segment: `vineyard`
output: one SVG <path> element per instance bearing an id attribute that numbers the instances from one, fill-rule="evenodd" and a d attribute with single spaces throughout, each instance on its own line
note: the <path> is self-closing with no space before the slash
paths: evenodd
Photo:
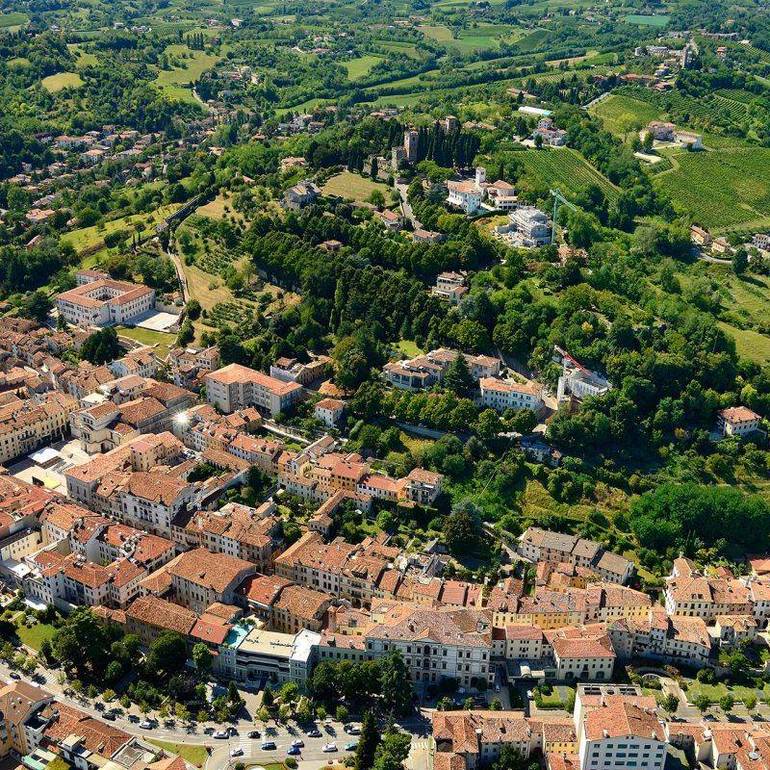
<path id="1" fill-rule="evenodd" d="M 692 120 L 705 127 L 732 122 L 732 117 L 736 109 L 741 109 L 745 112 L 746 105 L 738 103 L 736 99 L 712 96 L 705 99 L 697 99 L 675 91 L 664 93 L 631 86 L 623 86 L 614 92 L 647 103 L 657 108 L 660 114 L 665 113 L 675 122 L 685 124 Z"/>
<path id="2" fill-rule="evenodd" d="M 521 159 L 529 177 L 547 187 L 559 187 L 564 192 L 579 193 L 591 184 L 596 184 L 602 189 L 609 200 L 617 199 L 617 189 L 602 175 L 597 171 L 575 150 L 564 148 L 562 149 L 552 149 L 532 150 L 520 153 L 516 157 Z"/>
<path id="3" fill-rule="evenodd" d="M 770 149 L 764 148 L 734 149 L 697 153 L 678 153 L 675 157 L 677 169 L 655 176 L 655 184 L 674 201 L 675 205 L 684 212 L 691 214 L 697 223 L 714 230 L 721 231 L 743 227 L 759 228 L 770 224 Z"/>
<path id="4" fill-rule="evenodd" d="M 660 118 L 660 111 L 656 106 L 640 100 L 619 94 L 613 94 L 588 108 L 590 112 L 601 120 L 607 130 L 618 135 L 624 135 L 635 128 L 639 129 L 651 121 Z"/>

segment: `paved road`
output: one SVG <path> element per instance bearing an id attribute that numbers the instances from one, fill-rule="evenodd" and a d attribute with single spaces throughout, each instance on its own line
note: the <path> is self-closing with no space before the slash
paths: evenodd
<path id="1" fill-rule="evenodd" d="M 351 752 L 344 750 L 346 745 L 357 742 L 358 738 L 345 732 L 343 724 L 335 720 L 316 725 L 323 735 L 317 739 L 306 735 L 304 730 L 294 724 L 278 725 L 271 722 L 267 725 L 241 718 L 235 724 L 239 734 L 226 739 L 215 739 L 210 731 L 223 729 L 228 726 L 216 723 L 192 724 L 186 727 L 182 723 L 167 727 L 161 723 L 150 730 L 140 728 L 137 722 L 129 721 L 127 714 L 110 723 L 130 734 L 168 742 L 209 747 L 210 753 L 204 770 L 230 770 L 239 762 L 251 763 L 255 760 L 263 760 L 267 763 L 285 759 L 288 749 L 294 740 L 302 740 L 305 744 L 297 758 L 309 770 L 316 764 L 319 768 L 332 758 L 342 759 Z M 84 698 L 65 695 L 63 688 L 57 681 L 55 672 L 42 671 L 44 679 L 37 682 L 25 675 L 21 675 L 22 680 L 47 690 L 58 700 L 99 719 L 103 717 L 102 712 L 94 707 L 92 702 Z M 403 728 L 414 732 L 412 741 L 416 749 L 426 748 L 426 717 L 422 715 L 402 722 Z M 13 681 L 10 676 L 11 668 L 0 661 L 0 679 L 4 684 Z M 265 751 L 261 749 L 262 742 L 268 740 L 276 744 L 275 750 Z M 253 729 L 260 731 L 260 738 L 250 740 L 246 735 Z M 326 743 L 334 743 L 338 749 L 334 752 L 323 752 Z M 237 756 L 230 756 L 232 750 L 241 750 Z M 137 708 L 132 706 L 134 718 L 138 716 Z"/>
<path id="2" fill-rule="evenodd" d="M 423 229 L 421 223 L 416 218 L 411 206 L 408 201 L 408 185 L 396 183 L 394 185 L 401 199 L 401 207 L 404 218 L 410 221 L 414 230 Z"/>

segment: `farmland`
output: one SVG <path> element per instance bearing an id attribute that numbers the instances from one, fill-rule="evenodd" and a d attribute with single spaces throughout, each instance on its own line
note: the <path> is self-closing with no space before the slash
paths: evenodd
<path id="1" fill-rule="evenodd" d="M 376 190 L 380 190 L 387 197 L 388 189 L 386 185 L 347 171 L 345 171 L 329 179 L 322 189 L 323 193 L 327 195 L 335 195 L 361 203 L 367 202 L 372 193 Z"/>
<path id="2" fill-rule="evenodd" d="M 381 57 L 373 55 L 365 55 L 342 63 L 347 71 L 348 78 L 353 81 L 358 80 L 366 76 L 376 64 L 383 60 Z"/>
<path id="3" fill-rule="evenodd" d="M 675 206 L 684 212 L 690 214 L 703 226 L 719 232 L 750 223 L 760 226 L 770 224 L 770 149 L 764 148 L 743 149 L 739 148 L 697 153 L 677 153 L 672 156 L 676 167 L 655 177 L 655 184 L 674 201 Z"/>
<path id="4" fill-rule="evenodd" d="M 7 13 L 0 13 L 0 29 L 11 30 L 25 25 L 29 20 L 25 13 L 19 12 L 11 12 Z"/>
<path id="5" fill-rule="evenodd" d="M 95 54 L 84 51 L 80 45 L 76 44 L 68 44 L 68 49 L 76 57 L 76 65 L 77 69 L 82 69 L 89 66 L 94 66 L 98 65 L 98 58 Z"/>
<path id="6" fill-rule="evenodd" d="M 42 87 L 51 93 L 56 93 L 66 88 L 78 88 L 83 85 L 82 79 L 77 73 L 67 72 L 62 72 L 43 78 L 41 82 Z"/>
<path id="7" fill-rule="evenodd" d="M 530 150 L 516 155 L 523 163 L 528 176 L 545 186 L 559 186 L 563 191 L 580 192 L 593 183 L 598 185 L 611 200 L 617 196 L 617 189 L 597 171 L 575 150 L 565 148 L 563 149 L 552 149 Z"/>
<path id="8" fill-rule="evenodd" d="M 219 57 L 200 51 L 192 51 L 185 45 L 172 45 L 167 47 L 167 53 L 177 56 L 186 55 L 192 57 L 183 59 L 184 66 L 174 68 L 170 70 L 161 70 L 157 76 L 156 83 L 166 94 L 170 98 L 182 101 L 195 102 L 195 98 L 189 86 L 200 78 L 201 74 L 215 65 Z"/>
<path id="9" fill-rule="evenodd" d="M 501 42 L 510 43 L 515 42 L 522 36 L 517 28 L 509 25 L 501 25 L 480 23 L 470 28 L 460 30 L 456 38 L 451 29 L 442 25 L 426 25 L 419 28 L 425 36 L 456 51 L 467 54 L 477 50 L 489 50 L 498 48 Z"/>
<path id="10" fill-rule="evenodd" d="M 670 17 L 666 15 L 637 15 L 633 14 L 625 17 L 624 19 L 627 23 L 641 26 L 664 27 L 668 24 Z"/>
<path id="11" fill-rule="evenodd" d="M 615 134 L 622 136 L 639 129 L 651 121 L 660 118 L 660 113 L 658 108 L 651 104 L 626 96 L 613 94 L 589 108 L 590 112 L 600 119 L 606 129 Z"/>

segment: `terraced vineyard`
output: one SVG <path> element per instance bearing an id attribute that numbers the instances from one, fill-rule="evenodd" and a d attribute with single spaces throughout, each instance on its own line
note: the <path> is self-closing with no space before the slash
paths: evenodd
<path id="1" fill-rule="evenodd" d="M 724 231 L 748 226 L 759 229 L 770 224 L 770 148 L 745 148 L 696 153 L 678 153 L 673 156 L 676 169 L 655 176 L 655 184 L 668 194 L 679 208 L 691 214 L 699 224 L 716 231 Z"/>
<path id="2" fill-rule="evenodd" d="M 557 186 L 564 192 L 579 193 L 591 184 L 596 184 L 602 189 L 609 200 L 614 200 L 618 194 L 617 189 L 602 175 L 591 166 L 577 151 L 567 148 L 551 149 L 532 150 L 520 153 L 517 157 L 522 160 L 529 176 L 547 186 Z"/>
<path id="3" fill-rule="evenodd" d="M 701 99 L 696 99 L 678 92 L 661 93 L 633 86 L 623 86 L 614 92 L 652 105 L 662 113 L 668 113 L 672 116 L 684 116 L 684 122 L 694 119 L 701 124 L 707 126 L 713 123 L 730 122 L 732 111 L 737 108 L 737 103 L 734 99 L 716 98 L 713 94 L 711 98 Z"/>
<path id="4" fill-rule="evenodd" d="M 655 105 L 634 98 L 614 93 L 590 107 L 589 111 L 600 119 L 607 130 L 619 135 L 624 135 L 635 128 L 642 127 L 651 121 L 659 118 L 661 113 Z"/>

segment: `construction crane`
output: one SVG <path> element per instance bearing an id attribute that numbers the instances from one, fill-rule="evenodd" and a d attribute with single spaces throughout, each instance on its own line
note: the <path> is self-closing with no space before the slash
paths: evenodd
<path id="1" fill-rule="evenodd" d="M 556 226 L 558 213 L 560 205 L 565 205 L 572 210 L 577 211 L 578 207 L 566 199 L 562 194 L 558 188 L 554 189 L 550 189 L 549 191 L 554 200 L 552 218 L 552 223 L 551 244 L 554 244 L 556 240 Z"/>

